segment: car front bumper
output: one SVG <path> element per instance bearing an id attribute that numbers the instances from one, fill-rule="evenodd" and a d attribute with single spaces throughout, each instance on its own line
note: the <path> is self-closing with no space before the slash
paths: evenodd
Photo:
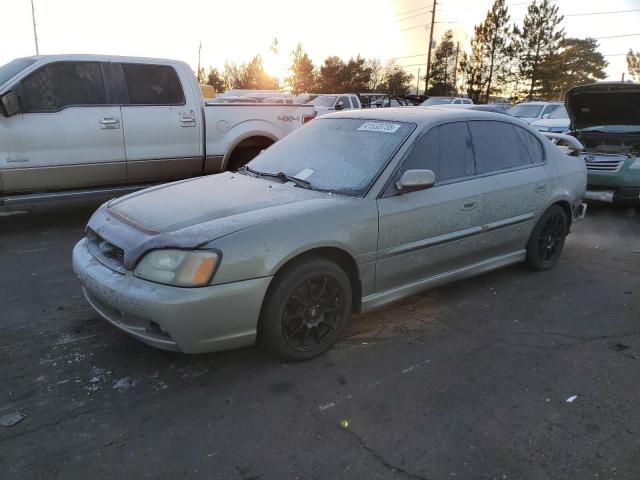
<path id="1" fill-rule="evenodd" d="M 272 277 L 266 277 L 225 284 L 199 288 L 183 288 L 162 285 L 140 279 L 128 272 L 124 275 L 111 270 L 94 258 L 87 248 L 86 240 L 82 239 L 75 246 L 73 252 L 73 267 L 82 285 L 85 296 L 93 308 L 105 319 L 118 328 L 145 343 L 161 349 L 191 353 L 200 353 L 231 349 L 255 343 L 258 320 L 263 300 Z"/>

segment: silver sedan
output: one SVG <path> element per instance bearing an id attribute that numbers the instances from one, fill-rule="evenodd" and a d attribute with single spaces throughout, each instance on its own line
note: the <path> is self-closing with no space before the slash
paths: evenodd
<path id="1" fill-rule="evenodd" d="M 238 172 L 229 172 L 150 188 L 106 203 L 90 218 L 85 237 L 74 247 L 73 264 L 88 301 L 102 317 L 123 331 L 154 347 L 190 353 L 208 352 L 250 345 L 260 337 L 274 352 L 291 361 L 310 359 L 326 351 L 338 338 L 352 312 L 367 311 L 428 288 L 522 261 L 535 270 L 551 269 L 558 260 L 573 218 L 578 215 L 586 185 L 586 169 L 580 158 L 569 156 L 521 121 L 502 115 L 475 111 L 417 107 L 343 112 L 320 117 L 267 149 Z"/>

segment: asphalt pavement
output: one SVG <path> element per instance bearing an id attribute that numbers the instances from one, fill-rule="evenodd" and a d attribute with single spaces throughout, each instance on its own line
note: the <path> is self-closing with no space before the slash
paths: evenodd
<path id="1" fill-rule="evenodd" d="M 143 345 L 97 318 L 82 296 L 70 263 L 71 250 L 99 199 L 0 210 L 0 417 L 18 412 L 26 417 L 12 426 L 0 426 L 0 479 L 306 479 L 639 479 L 640 472 L 640 210 L 592 206 L 584 220 L 575 224 L 558 265 L 551 272 L 533 273 L 519 265 L 432 290 L 366 315 L 355 316 L 346 334 L 330 352 L 307 363 L 285 364 L 259 347 L 195 356 L 165 352 Z"/>

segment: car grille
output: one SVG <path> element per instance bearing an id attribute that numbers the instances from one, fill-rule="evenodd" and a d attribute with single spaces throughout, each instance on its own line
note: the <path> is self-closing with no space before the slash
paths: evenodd
<path id="1" fill-rule="evenodd" d="M 125 273 L 126 270 L 124 266 L 124 251 L 120 248 L 104 239 L 91 229 L 88 229 L 86 237 L 88 248 L 92 255 L 105 266 L 120 273 Z"/>
<path id="2" fill-rule="evenodd" d="M 619 160 L 615 161 L 611 161 L 585 162 L 588 171 L 596 172 L 600 172 L 604 171 L 609 172 L 615 172 L 619 171 L 625 161 Z"/>

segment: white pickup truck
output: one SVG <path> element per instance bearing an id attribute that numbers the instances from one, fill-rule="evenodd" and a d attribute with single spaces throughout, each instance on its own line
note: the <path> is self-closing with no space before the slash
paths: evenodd
<path id="1" fill-rule="evenodd" d="M 206 105 L 191 67 L 183 62 L 161 59 L 88 55 L 59 55 L 20 58 L 0 67 L 0 204 L 55 197 L 75 196 L 99 190 L 124 190 L 133 186 L 218 172 L 242 166 L 262 150 L 314 117 L 316 112 L 312 105 L 219 103 Z"/>

